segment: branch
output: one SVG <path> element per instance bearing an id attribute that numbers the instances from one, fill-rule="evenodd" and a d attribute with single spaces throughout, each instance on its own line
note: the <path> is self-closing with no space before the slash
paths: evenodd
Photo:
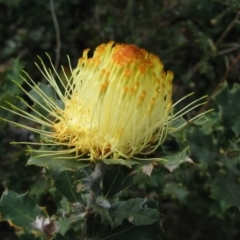
<path id="1" fill-rule="evenodd" d="M 50 9 L 53 21 L 56 34 L 56 54 L 54 66 L 57 71 L 58 68 L 60 59 L 61 43 L 60 32 L 58 22 L 55 11 L 54 1 L 52 0 L 50 0 Z"/>

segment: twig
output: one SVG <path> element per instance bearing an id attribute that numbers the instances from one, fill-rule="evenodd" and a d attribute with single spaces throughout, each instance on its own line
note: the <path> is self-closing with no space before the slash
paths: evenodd
<path id="1" fill-rule="evenodd" d="M 219 39 L 217 40 L 216 44 L 220 43 L 226 36 L 229 32 L 234 26 L 237 22 L 240 15 L 240 11 L 238 11 L 235 17 L 232 21 L 224 31 L 221 35 Z"/>
<path id="2" fill-rule="evenodd" d="M 197 64 L 196 63 L 192 69 L 191 67 L 191 71 L 190 69 L 186 75 L 187 78 L 191 79 L 192 77 L 195 73 L 201 66 L 201 62 L 200 60 Z"/>
<path id="3" fill-rule="evenodd" d="M 202 106 L 200 110 L 198 111 L 198 115 L 199 114 L 205 111 L 209 105 L 212 100 L 214 95 L 221 89 L 222 85 L 226 80 L 226 79 L 231 71 L 237 63 L 239 60 L 240 62 L 240 52 L 234 59 L 232 63 L 229 68 L 227 68 L 223 76 L 220 81 L 216 87 L 213 91 L 211 95 L 208 97 L 207 102 L 206 104 Z"/>
<path id="4" fill-rule="evenodd" d="M 218 56 L 216 55 L 220 56 L 218 55 L 224 55 L 231 52 L 236 50 L 240 48 L 240 45 L 232 47 L 231 47 L 218 52 L 214 55 Z"/>
<path id="5" fill-rule="evenodd" d="M 228 1 L 224 1 L 224 2 L 220 0 L 213 0 L 213 2 L 215 2 L 219 4 L 221 4 L 228 7 L 228 8 L 232 10 L 232 12 L 238 12 L 238 8 L 237 8 L 233 6 L 231 6 L 231 2 L 229 5 L 230 0 L 228 3 Z"/>
<path id="6" fill-rule="evenodd" d="M 54 66 L 57 71 L 58 68 L 60 59 L 61 43 L 60 33 L 59 26 L 55 11 L 54 1 L 52 0 L 50 0 L 50 9 L 53 21 L 56 34 L 56 54 Z"/>

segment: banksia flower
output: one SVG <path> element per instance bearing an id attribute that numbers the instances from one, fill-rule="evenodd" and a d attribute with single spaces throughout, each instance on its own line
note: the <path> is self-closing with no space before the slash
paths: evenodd
<path id="1" fill-rule="evenodd" d="M 41 60 L 42 67 L 38 67 L 54 91 L 55 97 L 49 95 L 27 75 L 26 83 L 33 89 L 35 98 L 24 90 L 34 101 L 38 108 L 31 107 L 26 103 L 33 111 L 34 115 L 13 106 L 13 112 L 42 125 L 42 129 L 19 125 L 41 135 L 41 141 L 38 145 L 46 145 L 41 155 L 51 155 L 55 157 L 68 157 L 79 158 L 83 156 L 92 160 L 110 157 L 114 159 L 121 157 L 128 159 L 140 154 L 150 154 L 163 142 L 171 128 L 171 122 L 183 114 L 172 115 L 172 85 L 173 73 L 169 71 L 164 71 L 162 63 L 157 56 L 135 46 L 126 44 L 115 44 L 111 42 L 97 47 L 92 57 L 88 57 L 89 49 L 85 50 L 75 70 L 71 70 L 71 77 L 60 78 L 55 69 L 51 70 L 47 69 Z M 39 110 L 39 106 L 46 114 Z"/>

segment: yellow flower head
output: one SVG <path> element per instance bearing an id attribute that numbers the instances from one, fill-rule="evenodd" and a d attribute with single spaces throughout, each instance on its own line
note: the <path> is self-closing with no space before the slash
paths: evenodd
<path id="1" fill-rule="evenodd" d="M 168 117 L 171 112 L 172 103 L 171 99 L 172 91 L 172 82 L 173 76 L 172 72 L 163 72 L 163 66 L 158 57 L 139 48 L 134 45 L 121 44 L 115 44 L 112 42 L 97 47 L 92 58 L 87 57 L 88 50 L 84 50 L 83 57 L 79 59 L 78 66 L 73 72 L 72 79 L 69 83 L 67 90 L 64 96 L 60 96 L 64 104 L 64 110 L 55 109 L 55 121 L 52 125 L 52 136 L 58 144 L 67 143 L 69 148 L 78 154 L 89 153 L 92 159 L 106 158 L 108 156 L 115 158 L 121 157 L 130 158 L 134 155 L 142 152 L 147 147 L 151 147 L 151 151 L 161 144 L 166 135 L 168 127 Z"/>
<path id="2" fill-rule="evenodd" d="M 40 134 L 42 141 L 39 145 L 58 146 L 58 150 L 52 150 L 44 151 L 43 154 L 56 156 L 64 154 L 74 153 L 74 157 L 78 158 L 84 155 L 91 159 L 117 158 L 122 157 L 128 159 L 140 154 L 147 154 L 153 152 L 164 140 L 170 128 L 172 121 L 180 117 L 172 114 L 172 85 L 173 73 L 169 71 L 163 71 L 163 65 L 157 56 L 130 44 L 116 44 L 111 42 L 98 46 L 94 52 L 93 57 L 88 57 L 89 49 L 85 50 L 76 67 L 71 73 L 70 78 L 65 75 L 66 80 L 61 79 L 53 67 L 55 77 L 51 71 L 45 67 L 43 61 L 41 72 L 54 90 L 58 100 L 49 97 L 29 76 L 25 81 L 38 94 L 35 102 L 48 112 L 46 116 L 32 107 L 35 115 L 28 113 L 14 106 L 14 112 L 44 126 L 42 129 L 21 125 L 20 126 Z"/>

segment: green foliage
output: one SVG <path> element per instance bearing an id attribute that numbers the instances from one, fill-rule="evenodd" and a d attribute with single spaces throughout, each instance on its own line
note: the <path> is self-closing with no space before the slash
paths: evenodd
<path id="1" fill-rule="evenodd" d="M 34 103 L 34 109 L 40 113 L 44 116 L 44 115 L 48 114 L 48 107 L 49 107 L 46 103 L 45 97 L 51 99 L 51 101 L 56 102 L 57 100 L 56 92 L 52 86 L 39 83 L 38 86 L 37 86 L 29 92 L 29 96 Z M 42 93 L 43 92 L 45 93 L 44 97 Z"/>
<path id="2" fill-rule="evenodd" d="M 79 236 L 91 239 L 126 240 L 164 239 L 168 240 L 187 239 L 200 240 L 204 239 L 229 240 L 239 239 L 239 211 L 240 141 L 239 136 L 240 132 L 239 77 L 239 2 L 230 0 L 172 1 L 123 1 L 107 0 L 93 1 L 54 1 L 56 15 L 58 20 L 61 40 L 61 63 L 68 72 L 66 55 L 70 56 L 74 65 L 85 47 L 95 48 L 98 44 L 112 40 L 117 42 L 134 43 L 161 57 L 166 69 L 172 69 L 175 76 L 173 98 L 174 102 L 187 93 L 195 91 L 195 95 L 189 98 L 188 102 L 209 93 L 208 107 L 215 110 L 197 121 L 188 123 L 186 128 L 171 135 L 164 144 L 152 157 L 151 161 L 120 160 L 112 159 L 104 160 L 107 168 L 100 185 L 91 178 L 94 167 L 93 163 L 68 159 L 56 159 L 37 151 L 32 154 L 29 160 L 22 146 L 7 144 L 12 141 L 28 141 L 36 136 L 2 122 L 0 123 L 1 145 L 0 178 L 2 195 L 0 203 L 1 220 L 8 220 L 15 229 L 19 239 L 45 239 L 44 234 L 40 232 L 38 237 L 32 234 L 32 229 L 29 224 L 34 221 L 38 215 L 46 215 L 39 205 L 51 209 L 50 219 L 60 227 L 51 239 L 64 240 L 73 240 Z M 29 72 L 36 83 L 50 97 L 62 107 L 62 103 L 44 81 L 34 65 L 37 54 L 46 59 L 44 52 L 48 52 L 52 59 L 56 59 L 56 33 L 48 1 L 36 1 L 2 0 L 0 4 L 0 44 L 1 48 L 0 63 L 0 105 L 6 107 L 8 101 L 24 110 L 26 107 L 14 97 L 22 94 L 12 79 L 28 91 L 30 87 L 25 84 L 20 76 L 23 66 Z M 28 120 L 1 110 L 0 117 L 31 126 Z M 37 91 L 37 87 L 23 100 L 32 105 L 32 99 L 39 99 L 39 103 L 44 104 Z M 185 101 L 176 106 L 176 111 L 184 107 Z M 189 113 L 188 120 L 197 113 Z M 26 229 L 25 233 L 19 232 L 19 228 Z M 29 194 L 17 195 L 28 190 Z M 185 122 L 182 118 L 177 124 Z M 91 202 L 95 195 L 97 201 Z M 34 108 L 39 104 L 35 101 Z"/>
<path id="3" fill-rule="evenodd" d="M 215 100 L 219 107 L 219 111 L 224 122 L 224 125 L 229 126 L 236 136 L 239 136 L 240 132 L 240 105 L 238 104 L 240 93 L 240 85 L 238 84 L 234 84 L 234 86 L 229 91 L 229 89 L 226 83 L 225 83 L 222 90 L 220 94 L 216 95 Z"/>
<path id="4" fill-rule="evenodd" d="M 77 183 L 72 173 L 68 171 L 65 171 L 60 173 L 55 177 L 54 178 L 54 185 L 59 192 L 68 199 L 69 202 L 80 202 L 81 200 L 81 194 L 77 192 Z"/>
<path id="5" fill-rule="evenodd" d="M 30 227 L 30 223 L 34 222 L 36 218 L 36 216 L 41 215 L 45 215 L 45 212 L 39 207 L 37 205 L 27 194 L 21 195 L 9 190 L 5 190 L 5 191 L 2 195 L 0 202 L 0 210 L 3 218 L 9 221 L 17 227 L 26 230 L 24 231 L 29 231 Z"/>
<path id="6" fill-rule="evenodd" d="M 239 185 L 234 183 L 232 180 L 227 180 L 223 178 L 227 176 L 222 175 L 224 176 L 220 176 L 213 181 L 211 185 L 211 190 L 212 196 L 215 200 L 219 202 L 223 210 L 225 210 L 233 206 L 240 208 L 240 200 L 239 202 L 240 196 L 240 190 Z"/>
<path id="7" fill-rule="evenodd" d="M 29 159 L 27 163 L 27 165 L 35 165 L 41 167 L 45 167 L 48 169 L 49 169 L 56 174 L 66 170 L 73 171 L 83 168 L 89 165 L 89 163 L 85 161 L 77 161 L 74 159 L 59 159 L 50 155 L 43 155 L 44 152 L 48 150 L 47 148 L 43 147 L 38 151 L 35 151 L 31 153 L 31 157 Z"/>
<path id="8" fill-rule="evenodd" d="M 163 165 L 171 172 L 178 167 L 179 167 L 180 164 L 186 162 L 193 163 L 193 161 L 188 157 L 187 153 L 187 149 L 184 149 L 182 152 L 171 155 L 169 155 L 162 158 L 167 161 L 163 162 Z"/>
<path id="9" fill-rule="evenodd" d="M 115 227 L 121 224 L 124 219 L 128 219 L 128 221 L 137 226 L 142 225 L 149 225 L 153 223 L 158 220 L 159 216 L 158 208 L 152 209 L 154 208 L 148 208 L 148 201 L 147 201 L 145 202 L 144 203 L 143 199 L 135 198 L 137 199 L 131 199 L 127 201 L 120 201 L 113 204 L 112 203 L 111 210 L 111 215 L 115 216 L 114 225 Z M 150 201 L 154 201 L 152 200 L 148 200 Z"/>
<path id="10" fill-rule="evenodd" d="M 21 72 L 25 64 L 20 60 L 16 58 L 9 63 L 10 67 L 9 68 L 5 70 L 5 66 L 3 66 L 4 74 L 1 74 L 1 70 L 0 73 L 0 82 L 1 86 L 0 91 L 0 106 L 4 107 L 8 107 L 10 106 L 6 103 L 8 102 L 12 103 L 18 106 L 20 105 L 15 97 L 17 95 L 21 92 L 21 91 L 17 85 L 12 81 L 14 79 L 20 86 L 23 82 L 19 75 Z M 9 120 L 13 119 L 12 113 L 4 111 L 5 112 L 0 112 L 0 117 L 2 118 L 9 119 Z M 6 129 L 6 125 L 3 121 L 0 127 L 1 132 L 5 127 Z"/>
<path id="11" fill-rule="evenodd" d="M 102 185 L 102 190 L 104 198 L 109 199 L 113 198 L 113 196 L 122 190 L 124 181 L 126 177 L 121 169 L 113 168 L 111 169 L 109 169 L 104 175 Z"/>
<path id="12" fill-rule="evenodd" d="M 139 162 L 129 160 L 127 161 L 123 159 L 104 159 L 103 162 L 108 165 L 120 165 L 125 166 L 129 168 L 130 168 L 135 165 L 140 163 L 137 163 Z"/>

